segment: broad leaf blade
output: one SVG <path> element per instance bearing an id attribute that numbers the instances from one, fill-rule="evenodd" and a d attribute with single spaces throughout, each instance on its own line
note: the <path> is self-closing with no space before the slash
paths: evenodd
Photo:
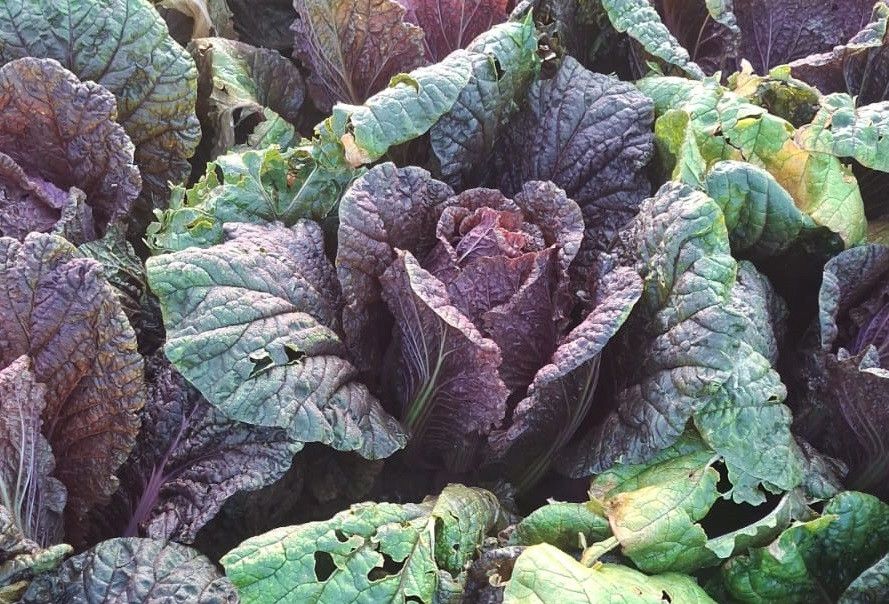
<path id="1" fill-rule="evenodd" d="M 165 24 L 147 0 L 72 0 L 63 4 L 52 0 L 9 0 L 0 19 L 0 64 L 25 56 L 54 58 L 84 81 L 93 80 L 107 89 L 117 97 L 118 120 L 135 145 L 135 159 L 144 181 L 138 209 L 146 214 L 154 207 L 164 207 L 169 196 L 167 183 L 184 181 L 191 171 L 187 159 L 193 154 L 200 136 L 199 124 L 195 114 L 197 75 L 193 60 L 169 35 Z"/>
<path id="2" fill-rule="evenodd" d="M 362 384 L 355 381 L 356 371 L 345 357 L 345 350 L 337 334 L 337 287 L 334 271 L 324 255 L 322 232 L 316 224 L 301 220 L 291 230 L 279 225 L 234 224 L 227 227 L 227 242 L 207 249 L 194 248 L 150 259 L 147 264 L 149 283 L 160 299 L 168 334 L 165 352 L 176 367 L 211 403 L 233 419 L 261 426 L 285 428 L 294 440 L 305 442 L 319 441 L 342 450 L 353 450 L 370 459 L 386 457 L 405 443 L 400 429 Z"/>
<path id="3" fill-rule="evenodd" d="M 231 583 L 221 576 L 211 561 L 195 550 L 179 544 L 147 539 L 120 538 L 102 542 L 93 548 L 66 561 L 55 571 L 41 575 L 32 582 L 22 600 L 22 604 L 35 604 L 49 602 L 64 604 L 97 601 L 188 601 L 197 604 L 235 604 L 238 600 L 237 593 Z"/>
<path id="4" fill-rule="evenodd" d="M 420 504 L 360 503 L 326 521 L 281 528 L 248 540 L 221 558 L 227 574 L 237 587 L 242 601 L 248 604 L 290 599 L 334 604 L 345 600 L 362 599 L 369 601 L 405 601 L 411 598 L 425 604 L 432 604 L 440 579 L 439 570 L 460 572 L 466 560 L 473 557 L 483 538 L 496 526 L 500 512 L 496 498 L 485 490 L 449 484 L 438 497 Z"/>
<path id="5" fill-rule="evenodd" d="M 393 0 L 295 0 L 293 5 L 299 17 L 292 23 L 295 56 L 310 70 L 309 85 L 313 101 L 321 111 L 327 112 L 338 102 L 360 104 L 385 87 L 391 78 L 399 73 L 409 71 L 424 64 L 423 33 L 418 27 L 404 22 L 405 9 Z"/>
<path id="6" fill-rule="evenodd" d="M 74 540 L 83 529 L 82 518 L 89 508 L 111 495 L 117 486 L 113 474 L 131 451 L 139 426 L 138 413 L 145 401 L 142 364 L 133 330 L 99 264 L 92 260 L 76 257 L 76 249 L 61 237 L 32 233 L 21 243 L 9 238 L 0 238 L 0 315 L 0 338 L 5 344 L 0 350 L 0 366 L 6 367 L 22 354 L 30 355 L 35 378 L 47 386 L 46 407 L 43 412 L 43 429 L 56 457 L 55 475 L 67 486 L 69 497 L 66 512 L 68 538 Z"/>

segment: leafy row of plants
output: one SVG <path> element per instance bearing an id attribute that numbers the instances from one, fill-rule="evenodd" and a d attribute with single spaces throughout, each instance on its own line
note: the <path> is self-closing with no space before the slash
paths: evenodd
<path id="1" fill-rule="evenodd" d="M 0 6 L 0 602 L 554 602 L 883 602 L 889 595 L 889 4 L 870 0 L 530 0 L 140 0 L 8 0 Z"/>

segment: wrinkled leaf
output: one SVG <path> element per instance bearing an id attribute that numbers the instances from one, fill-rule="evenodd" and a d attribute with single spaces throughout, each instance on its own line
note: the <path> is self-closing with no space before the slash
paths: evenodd
<path id="1" fill-rule="evenodd" d="M 116 122 L 118 115 L 114 96 L 102 87 L 91 82 L 83 83 L 53 59 L 22 58 L 0 66 L 0 152 L 10 157 L 35 183 L 37 190 L 25 195 L 10 190 L 6 174 L 0 175 L 0 200 L 4 197 L 2 222 L 12 221 L 17 228 L 1 227 L 7 234 L 23 238 L 29 230 L 49 230 L 29 213 L 49 214 L 57 220 L 61 217 L 69 188 L 76 187 L 86 194 L 86 201 L 100 227 L 128 215 L 141 187 L 139 172 L 133 162 L 133 145 L 124 130 Z M 60 203 L 52 197 L 65 200 Z"/>
<path id="2" fill-rule="evenodd" d="M 423 42 L 427 59 L 431 62 L 441 61 L 452 51 L 465 47 L 475 38 L 493 26 L 506 20 L 510 2 L 506 0 L 398 0 L 406 9 L 406 19 L 420 26 L 424 33 Z"/>
<path id="3" fill-rule="evenodd" d="M 42 415 L 44 433 L 56 458 L 55 476 L 67 487 L 66 527 L 68 538 L 74 540 L 83 528 L 81 520 L 88 509 L 112 494 L 117 485 L 113 474 L 131 451 L 139 426 L 138 412 L 145 400 L 142 363 L 134 333 L 100 264 L 92 260 L 77 257 L 74 246 L 57 236 L 31 233 L 22 244 L 11 238 L 0 238 L 0 343 L 0 367 L 7 367 L 23 353 L 30 357 L 36 380 L 46 385 L 46 406 Z"/>
<path id="4" fill-rule="evenodd" d="M 0 504 L 0 602 L 17 602 L 28 585 L 28 581 L 36 575 L 53 570 L 72 552 L 71 545 L 62 544 L 52 545 L 44 549 L 24 536 L 12 515 L 4 506 Z"/>
<path id="5" fill-rule="evenodd" d="M 507 123 L 539 70 L 540 60 L 537 54 L 537 37 L 530 15 L 522 21 L 503 24 L 476 39 L 467 48 L 467 57 L 470 61 L 471 77 L 448 112 L 430 130 L 430 143 L 437 160 L 442 180 L 458 190 L 479 182 L 485 160 L 496 145 L 503 124 Z"/>
<path id="6" fill-rule="evenodd" d="M 233 224 L 226 228 L 226 242 L 206 249 L 192 248 L 147 260 L 148 281 L 160 300 L 168 335 L 165 351 L 172 363 L 212 404 L 232 419 L 260 426 L 283 427 L 294 440 L 304 442 L 320 441 L 341 450 L 353 450 L 368 458 L 384 458 L 403 445 L 404 438 L 396 422 L 386 414 L 364 386 L 354 380 L 356 371 L 348 361 L 337 331 L 338 288 L 333 268 L 325 257 L 321 230 L 315 223 L 300 221 L 291 230 L 278 224 L 265 225 Z"/>
<path id="7" fill-rule="evenodd" d="M 819 228 L 811 218 L 797 208 L 791 196 L 768 172 L 749 163 L 729 160 L 716 163 L 704 178 L 703 189 L 722 209 L 728 229 L 733 252 L 759 258 L 764 258 L 777 255 L 789 249 L 795 242 L 818 235 Z"/>
<path id="8" fill-rule="evenodd" d="M 117 99 L 117 119 L 135 145 L 135 160 L 141 173 L 143 186 L 139 210 L 145 212 L 153 207 L 164 207 L 169 196 L 167 182 L 182 182 L 191 171 L 187 160 L 193 153 L 200 136 L 199 124 L 195 115 L 197 72 L 189 55 L 169 35 L 165 24 L 147 0 L 72 0 L 63 4 L 52 0 L 9 0 L 0 18 L 0 64 L 25 56 L 54 58 L 83 81 L 92 80 L 108 89 Z"/>
<path id="9" fill-rule="evenodd" d="M 834 601 L 859 574 L 881 558 L 889 545 L 889 506 L 870 495 L 848 491 L 840 494 L 827 503 L 820 518 L 789 527 L 768 547 L 751 549 L 749 553 L 732 559 L 721 569 L 721 580 L 731 597 L 742 602 L 807 602 L 819 598 Z"/>
<path id="10" fill-rule="evenodd" d="M 831 154 L 841 158 L 853 158 L 862 165 L 880 171 L 889 172 L 889 102 L 881 102 L 863 106 L 856 109 L 852 98 L 843 94 L 832 94 L 821 99 L 821 108 L 810 124 L 798 131 L 797 136 L 800 143 L 805 149 Z"/>
<path id="11" fill-rule="evenodd" d="M 709 445 L 725 458 L 735 501 L 761 502 L 764 497 L 758 486 L 776 492 L 792 489 L 801 479 L 801 460 L 789 430 L 790 412 L 781 404 L 787 392 L 766 356 L 771 351 L 757 348 L 744 335 L 750 323 L 768 325 L 768 309 L 755 302 L 740 306 L 731 303 L 737 292 L 738 265 L 729 253 L 729 243 L 724 216 L 715 202 L 683 185 L 668 182 L 655 197 L 645 202 L 633 226 L 640 257 L 637 268 L 644 281 L 642 298 L 629 319 L 634 326 L 626 343 L 633 352 L 633 367 L 623 379 L 626 385 L 616 396 L 617 409 L 579 442 L 567 457 L 565 466 L 572 475 L 586 475 L 606 469 L 618 461 L 636 463 L 649 459 L 679 438 L 690 418 Z"/>
<path id="12" fill-rule="evenodd" d="M 373 168 L 355 182 L 344 195 L 339 206 L 339 226 L 336 264 L 339 281 L 342 287 L 344 304 L 342 315 L 345 338 L 360 367 L 367 369 L 378 362 L 383 353 L 380 345 L 389 334 L 382 317 L 385 313 L 378 280 L 396 257 L 395 250 L 400 249 L 424 256 L 435 242 L 435 225 L 454 192 L 447 185 L 431 178 L 428 172 L 418 167 L 396 168 L 392 163 L 383 163 Z"/>
<path id="13" fill-rule="evenodd" d="M 656 139 L 665 171 L 673 178 L 700 188 L 704 172 L 719 160 L 741 160 L 765 168 L 792 197 L 796 205 L 818 224 L 838 234 L 848 247 L 863 242 L 866 230 L 863 204 L 857 183 L 850 169 L 831 154 L 807 151 L 794 140 L 795 130 L 790 123 L 745 100 L 711 80 L 695 82 L 678 78 L 653 76 L 638 82 L 640 89 L 654 101 L 657 118 L 655 129 Z"/>
<path id="14" fill-rule="evenodd" d="M 688 52 L 670 32 L 664 24 L 649 0 L 601 0 L 613 27 L 619 32 L 626 33 L 643 47 L 648 54 L 680 69 L 691 78 L 702 79 L 705 75 L 703 71 L 690 57 Z"/>
<path id="15" fill-rule="evenodd" d="M 639 205 L 649 192 L 649 184 L 644 170 L 653 153 L 651 126 L 653 116 L 651 103 L 632 86 L 611 77 L 590 72 L 571 57 L 566 57 L 554 77 L 535 81 L 518 113 L 509 123 L 495 149 L 492 179 L 506 195 L 519 191 L 524 183 L 531 180 L 550 180 L 560 187 L 582 207 L 589 228 L 587 245 L 602 244 L 635 215 Z"/>
<path id="16" fill-rule="evenodd" d="M 310 72 L 308 83 L 312 99 L 321 112 L 329 112 L 336 102 L 360 104 L 385 87 L 391 78 L 400 72 L 407 72 L 424 64 L 423 32 L 420 28 L 404 21 L 405 8 L 393 0 L 294 0 L 294 7 L 298 15 L 292 26 L 294 37 L 294 54 Z"/>
<path id="17" fill-rule="evenodd" d="M 442 570 L 456 576 L 473 557 L 484 537 L 497 525 L 500 511 L 496 498 L 487 491 L 449 484 L 440 495 L 421 504 L 360 503 L 326 521 L 281 528 L 247 540 L 220 560 L 228 576 L 238 588 L 241 599 L 247 604 L 294 600 L 334 604 L 350 600 L 383 601 L 414 601 L 431 604 L 441 581 Z"/>
<path id="18" fill-rule="evenodd" d="M 630 269 L 618 269 L 597 285 L 597 297 L 583 321 L 562 339 L 549 361 L 537 371 L 526 398 L 519 402 L 512 414 L 509 425 L 491 435 L 490 444 L 497 457 L 504 465 L 504 473 L 513 477 L 519 490 L 529 486 L 546 471 L 554 456 L 574 434 L 590 407 L 598 380 L 600 355 L 606 345 L 621 327 L 641 295 L 641 282 L 637 274 Z"/>
<path id="19" fill-rule="evenodd" d="M 581 549 L 581 535 L 585 543 L 592 543 L 607 538 L 611 532 L 607 520 L 588 504 L 563 502 L 552 502 L 538 508 L 517 524 L 510 540 L 511 543 L 526 546 L 548 543 L 567 551 Z"/>
<path id="20" fill-rule="evenodd" d="M 104 274 L 108 281 L 114 288 L 121 305 L 136 333 L 140 354 L 150 354 L 162 345 L 165 335 L 159 307 L 157 300 L 149 291 L 144 264 L 126 238 L 121 228 L 115 226 L 109 229 L 105 236 L 100 239 L 78 246 L 78 254 L 97 261 L 102 264 Z"/>
<path id="21" fill-rule="evenodd" d="M 484 337 L 467 317 L 453 304 L 443 283 L 421 267 L 413 254 L 399 250 L 394 261 L 380 278 L 383 298 L 394 317 L 398 333 L 401 355 L 396 385 L 403 410 L 402 417 L 414 440 L 422 440 L 423 457 L 445 461 L 447 465 L 459 468 L 470 459 L 460 459 L 471 450 L 470 444 L 475 437 L 486 434 L 503 419 L 506 412 L 506 399 L 509 392 L 498 374 L 501 358 L 500 349 L 491 339 Z"/>
<path id="22" fill-rule="evenodd" d="M 193 542 L 197 533 L 219 510 L 227 499 L 237 492 L 255 490 L 274 482 L 284 474 L 301 445 L 290 440 L 283 429 L 260 427 L 229 420 L 211 406 L 162 358 L 151 358 L 147 369 L 148 401 L 142 412 L 142 429 L 131 456 L 118 472 L 122 484 L 107 506 L 93 516 L 105 529 L 107 535 L 142 536 L 185 543 Z"/>
<path id="23" fill-rule="evenodd" d="M 41 416 L 45 407 L 46 387 L 36 381 L 27 356 L 22 356 L 0 371 L 0 506 L 9 512 L 16 529 L 27 539 L 45 547 L 61 540 L 62 530 L 62 515 L 66 499 L 65 486 L 52 476 L 56 464 L 49 443 L 41 432 L 42 424 Z"/>
<path id="24" fill-rule="evenodd" d="M 327 216 L 336 201 L 335 197 L 313 195 L 316 191 L 305 186 L 312 176 L 304 171 L 307 166 L 301 162 L 298 150 L 281 151 L 276 145 L 260 150 L 249 150 L 222 155 L 208 165 L 204 176 L 192 188 L 176 187 L 173 192 L 168 210 L 154 212 L 157 220 L 148 227 L 146 238 L 151 248 L 158 252 L 180 251 L 190 247 L 207 247 L 224 242 L 223 225 L 230 222 L 244 222 L 267 224 L 279 221 L 289 226 L 304 218 L 321 220 Z"/>
<path id="25" fill-rule="evenodd" d="M 275 51 L 221 38 L 200 38 L 192 41 L 188 47 L 199 69 L 198 106 L 203 122 L 202 148 L 212 144 L 209 157 L 214 158 L 230 150 L 250 135 L 259 124 L 267 120 L 282 119 L 292 124 L 298 123 L 305 94 L 305 84 L 297 66 Z"/>
<path id="26" fill-rule="evenodd" d="M 889 6 L 884 2 L 873 2 L 866 0 L 858 0 L 849 3 L 853 8 L 853 15 L 846 14 L 847 6 L 836 13 L 846 27 L 833 29 L 834 34 L 846 34 L 841 39 L 834 38 L 834 43 L 823 47 L 818 53 L 800 57 L 788 66 L 794 76 L 815 86 L 824 94 L 842 92 L 857 98 L 858 103 L 862 105 L 889 99 L 885 84 L 889 68 L 889 46 L 887 42 L 887 24 L 889 20 Z M 853 36 L 845 28 L 859 24 L 860 31 Z M 856 19 L 855 10 L 865 19 Z"/>
<path id="27" fill-rule="evenodd" d="M 132 538 L 121 538 L 102 542 L 91 549 L 69 559 L 54 571 L 38 576 L 30 585 L 22 600 L 22 604 L 34 604 L 52 602 L 59 604 L 77 604 L 83 602 L 192 602 L 196 604 L 236 604 L 238 595 L 231 583 L 219 573 L 211 561 L 196 551 L 183 545 L 156 540 Z"/>

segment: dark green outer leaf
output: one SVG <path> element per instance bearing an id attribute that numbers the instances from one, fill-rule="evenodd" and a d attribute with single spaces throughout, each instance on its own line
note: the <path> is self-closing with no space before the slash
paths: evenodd
<path id="1" fill-rule="evenodd" d="M 338 286 L 333 268 L 325 257 L 322 232 L 316 223 L 301 220 L 291 230 L 279 224 L 259 225 L 232 223 L 226 229 L 227 242 L 207 249 L 193 248 L 147 260 L 148 281 L 160 300 L 168 336 L 165 352 L 174 365 L 214 406 L 233 419 L 261 426 L 285 428 L 293 439 L 302 442 L 320 442 L 373 459 L 386 457 L 405 444 L 399 425 L 385 413 L 379 403 L 359 381 L 337 334 Z"/>
<path id="2" fill-rule="evenodd" d="M 147 539 L 121 538 L 102 542 L 91 549 L 68 560 L 53 572 L 41 575 L 32 582 L 22 600 L 22 604 L 80 604 L 84 603 L 125 604 L 140 602 L 147 604 L 175 603 L 212 604 L 237 604 L 237 593 L 229 580 L 221 576 L 211 561 L 195 550 L 179 544 Z"/>
<path id="3" fill-rule="evenodd" d="M 889 554 L 887 554 L 857 577 L 841 595 L 839 604 L 855 604 L 883 602 L 889 600 Z"/>
<path id="4" fill-rule="evenodd" d="M 817 600 L 835 601 L 856 577 L 881 558 L 889 548 L 889 506 L 872 496 L 847 490 L 834 498 L 824 507 L 822 518 L 792 526 L 784 531 L 777 540 L 767 547 L 753 549 L 746 555 L 739 556 L 726 563 L 721 572 L 722 581 L 732 598 L 742 602 L 809 602 Z"/>
<path id="5" fill-rule="evenodd" d="M 670 32 L 661 20 L 650 0 L 602 0 L 602 5 L 605 9 L 612 24 L 617 31 L 622 33 L 626 32 L 629 36 L 641 44 L 648 53 L 670 65 L 674 65 L 683 70 L 690 78 L 703 79 L 705 75 L 702 69 L 690 59 L 688 52 Z"/>
<path id="6" fill-rule="evenodd" d="M 208 164 L 204 176 L 188 190 L 181 186 L 174 187 L 168 210 L 154 212 L 157 220 L 149 226 L 146 233 L 147 244 L 156 252 L 180 251 L 190 247 L 207 247 L 224 242 L 223 224 L 231 222 L 246 222 L 258 224 L 269 224 L 279 220 L 289 227 L 304 217 L 322 222 L 336 204 L 336 196 L 320 194 L 309 186 L 312 174 L 306 172 L 307 165 L 301 162 L 298 150 L 281 151 L 275 144 L 264 149 L 237 151 L 220 156 Z"/>
<path id="7" fill-rule="evenodd" d="M 537 52 L 537 34 L 529 15 L 523 22 L 513 22 L 500 25 L 496 35 L 484 34 L 467 47 L 468 56 L 471 63 L 471 77 L 448 112 L 430 130 L 430 143 L 438 162 L 442 180 L 458 190 L 479 182 L 485 161 L 497 143 L 502 127 L 516 110 L 517 103 L 525 94 L 539 70 L 540 62 Z"/>
<path id="8" fill-rule="evenodd" d="M 0 64 L 25 56 L 54 58 L 84 81 L 91 80 L 102 85 L 117 97 L 118 120 L 135 145 L 135 158 L 144 181 L 139 210 L 145 212 L 153 207 L 164 207 L 169 196 L 167 181 L 182 182 L 191 171 L 187 159 L 193 154 L 200 136 L 199 124 L 195 114 L 197 75 L 193 60 L 169 35 L 165 23 L 147 0 L 70 0 L 63 3 L 56 0 L 7 0 L 0 9 Z"/>
<path id="9" fill-rule="evenodd" d="M 763 497 L 756 485 L 761 484 L 771 491 L 789 490 L 801 480 L 799 453 L 789 431 L 790 411 L 781 404 L 787 392 L 766 356 L 770 350 L 758 350 L 743 336 L 750 323 L 767 320 L 767 308 L 758 308 L 755 316 L 747 317 L 730 303 L 737 294 L 737 264 L 730 254 L 724 216 L 714 201 L 682 184 L 667 183 L 655 197 L 644 204 L 633 227 L 640 256 L 637 268 L 644 280 L 643 296 L 634 311 L 636 335 L 629 342 L 636 356 L 641 346 L 643 358 L 633 357 L 634 376 L 628 378 L 628 385 L 617 394 L 617 410 L 584 439 L 567 459 L 567 470 L 576 476 L 600 472 L 619 460 L 636 463 L 650 458 L 677 440 L 691 418 L 707 443 L 726 459 L 735 501 L 761 502 Z"/>
<path id="10" fill-rule="evenodd" d="M 78 246 L 78 254 L 102 263 L 104 273 L 109 282 L 115 289 L 121 305 L 136 333 L 140 353 L 144 355 L 151 354 L 164 343 L 165 335 L 158 301 L 149 291 L 144 264 L 126 238 L 126 234 L 120 227 L 116 226 L 109 229 L 104 236 L 100 239 Z"/>

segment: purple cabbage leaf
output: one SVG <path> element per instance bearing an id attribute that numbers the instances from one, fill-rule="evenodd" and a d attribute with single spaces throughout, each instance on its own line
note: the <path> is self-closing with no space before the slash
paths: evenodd
<path id="1" fill-rule="evenodd" d="M 280 478 L 290 466 L 294 454 L 301 448 L 300 444 L 289 439 L 283 429 L 254 426 L 228 419 L 212 406 L 178 374 L 162 356 L 153 356 L 147 363 L 148 400 L 141 414 L 142 428 L 131 455 L 118 472 L 120 487 L 105 507 L 96 510 L 92 517 L 102 535 L 127 537 L 142 536 L 185 543 L 193 542 L 198 532 L 219 510 L 227 499 L 237 492 L 259 489 Z"/>
<path id="2" fill-rule="evenodd" d="M 53 59 L 22 58 L 5 64 L 0 69 L 0 215 L 0 234 L 21 239 L 31 231 L 60 232 L 76 243 L 93 240 L 113 221 L 122 219 L 129 213 L 141 187 L 139 172 L 133 162 L 134 147 L 124 130 L 116 121 L 117 111 L 115 97 L 101 86 L 91 82 L 83 83 Z"/>

